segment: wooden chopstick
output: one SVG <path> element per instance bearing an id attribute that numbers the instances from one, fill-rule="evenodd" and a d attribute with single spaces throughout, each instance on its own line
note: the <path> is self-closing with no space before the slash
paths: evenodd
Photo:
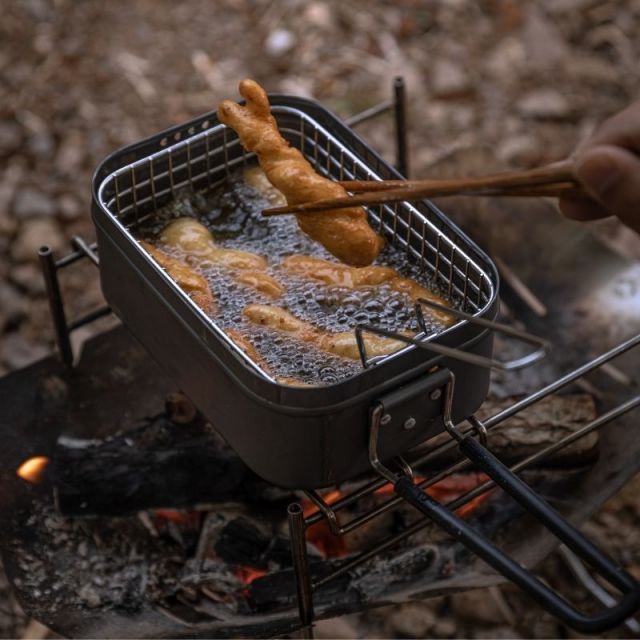
<path id="1" fill-rule="evenodd" d="M 557 197 L 561 195 L 585 195 L 574 177 L 571 161 L 564 161 L 526 171 L 512 172 L 482 177 L 442 180 L 343 181 L 339 183 L 347 190 L 359 194 L 346 197 L 327 199 L 290 206 L 271 208 L 263 211 L 263 216 L 282 215 L 322 211 L 359 206 L 363 206 L 455 195 L 511 196 L 520 197 Z"/>

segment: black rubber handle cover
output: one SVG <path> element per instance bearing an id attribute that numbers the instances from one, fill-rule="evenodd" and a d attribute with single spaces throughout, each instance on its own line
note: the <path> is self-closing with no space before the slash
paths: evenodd
<path id="1" fill-rule="evenodd" d="M 588 633 L 599 633 L 617 626 L 640 607 L 640 585 L 635 583 L 633 589 L 629 591 L 619 603 L 591 617 L 585 615 L 578 611 L 563 598 L 544 584 L 536 577 L 500 550 L 490 541 L 472 528 L 464 521 L 412 483 L 410 479 L 403 476 L 394 485 L 395 492 L 495 569 L 530 595 L 545 609 L 579 632 Z"/>

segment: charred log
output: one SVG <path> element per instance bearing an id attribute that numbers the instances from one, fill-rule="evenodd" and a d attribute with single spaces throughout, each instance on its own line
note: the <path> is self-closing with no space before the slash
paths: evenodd
<path id="1" fill-rule="evenodd" d="M 115 436 L 99 443 L 80 443 L 63 440 L 54 452 L 51 473 L 59 510 L 65 515 L 127 515 L 144 509 L 163 508 L 180 508 L 234 501 L 251 501 L 271 489 L 261 480 L 228 448 L 206 423 L 177 424 L 162 414 L 138 428 Z"/>

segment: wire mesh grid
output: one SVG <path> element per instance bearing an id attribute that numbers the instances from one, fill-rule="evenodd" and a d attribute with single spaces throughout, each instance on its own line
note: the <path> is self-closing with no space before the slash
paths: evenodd
<path id="1" fill-rule="evenodd" d="M 191 126 L 185 135 L 174 134 L 181 139 L 163 139 L 164 148 L 120 168 L 104 179 L 99 188 L 99 202 L 104 211 L 115 218 L 128 233 L 174 199 L 182 189 L 200 190 L 222 185 L 232 172 L 251 163 L 256 154 L 245 152 L 235 132 L 223 125 L 210 126 L 205 120 L 199 133 Z M 392 205 L 379 205 L 368 209 L 369 223 L 393 246 L 401 248 L 410 260 L 447 292 L 461 301 L 462 308 L 474 314 L 481 314 L 494 299 L 496 285 L 492 269 L 457 230 L 425 203 L 397 203 Z M 304 112 L 290 107 L 274 106 L 272 110 L 284 137 L 301 152 L 319 173 L 336 180 L 368 180 L 385 179 L 391 172 L 374 154 L 356 153 Z"/>
<path id="2" fill-rule="evenodd" d="M 306 527 L 325 519 L 332 533 L 338 536 L 349 534 L 374 519 L 403 503 L 403 498 L 396 496 L 387 499 L 368 510 L 345 522 L 339 514 L 389 483 L 384 477 L 366 482 L 342 496 L 339 500 L 330 504 L 316 491 L 304 491 L 308 497 L 319 509 L 305 518 Z M 603 367 L 612 360 L 631 350 L 640 348 L 640 335 L 637 335 L 598 357 L 593 359 L 537 391 L 521 399 L 482 422 L 473 416 L 469 418 L 466 433 L 485 433 L 540 401 Z M 509 470 L 517 474 L 540 463 L 562 449 L 603 428 L 622 416 L 640 408 L 640 395 L 634 394 L 578 429 L 512 465 Z M 314 590 L 359 566 L 416 533 L 430 524 L 430 519 L 422 517 L 407 528 L 349 559 L 334 571 L 308 585 Z M 458 445 L 454 438 L 448 438 L 443 442 L 432 447 L 410 460 L 410 466 L 403 458 L 398 461 L 411 471 L 431 465 Z M 457 473 L 468 471 L 473 467 L 473 463 L 465 457 L 434 474 L 428 472 L 425 478 L 416 482 L 417 486 L 425 490 Z M 497 486 L 493 480 L 489 479 L 445 505 L 449 510 L 454 511 Z"/>

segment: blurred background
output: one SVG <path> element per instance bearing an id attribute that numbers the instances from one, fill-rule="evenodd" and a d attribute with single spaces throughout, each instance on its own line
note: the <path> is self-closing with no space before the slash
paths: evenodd
<path id="1" fill-rule="evenodd" d="M 640 0 L 605 1 L 583 0 L 393 0 L 308 1 L 302 0 L 131 0 L 123 3 L 97 0 L 4 0 L 1 5 L 0 39 L 0 374 L 26 365 L 52 351 L 52 332 L 37 257 L 37 247 L 47 243 L 60 254 L 68 249 L 72 233 L 93 239 L 90 215 L 90 180 L 93 169 L 111 151 L 215 108 L 223 98 L 237 98 L 238 80 L 252 76 L 269 91 L 313 97 L 344 118 L 390 97 L 394 75 L 403 75 L 409 95 L 410 163 L 412 177 L 471 175 L 509 168 L 524 168 L 566 157 L 600 121 L 640 97 Z M 527 630 L 538 637 L 554 637 L 559 631 L 548 617 L 517 607 L 518 596 L 506 588 L 483 619 L 466 619 L 464 612 L 483 609 L 463 601 L 474 594 L 437 599 L 399 616 L 391 609 L 340 622 L 329 635 L 361 633 L 368 635 L 515 637 Z M 636 526 L 640 512 L 633 487 L 605 508 L 589 525 L 616 555 L 617 547 L 640 546 Z M 92 266 L 80 266 L 64 274 L 64 293 L 74 314 L 99 306 L 102 295 Z M 639 241 L 632 233 L 609 220 L 586 227 L 576 224 L 576 233 L 594 233 L 625 256 L 640 257 Z M 389 160 L 395 157 L 390 117 L 364 125 L 358 132 Z M 26 625 L 0 580 L 0 630 L 6 638 Z M 479 220 L 490 219 L 490 203 L 478 201 L 473 211 Z M 465 226 L 491 252 L 491 235 L 488 223 L 480 234 Z M 444 209 L 456 219 L 456 206 Z"/>

